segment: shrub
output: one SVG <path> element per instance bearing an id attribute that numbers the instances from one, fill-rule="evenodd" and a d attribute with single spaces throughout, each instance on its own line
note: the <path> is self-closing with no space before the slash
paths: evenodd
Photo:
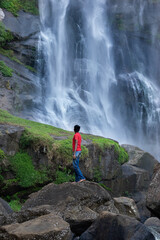
<path id="1" fill-rule="evenodd" d="M 6 65 L 3 61 L 0 61 L 0 71 L 4 77 L 12 77 L 12 74 L 13 70 Z"/>
<path id="2" fill-rule="evenodd" d="M 11 200 L 9 203 L 9 204 L 13 211 L 20 211 L 22 206 L 22 205 L 19 200 Z"/>
<path id="3" fill-rule="evenodd" d="M 13 171 L 16 173 L 16 177 L 19 183 L 22 187 L 28 187 L 33 186 L 41 180 L 41 178 L 40 173 L 36 170 L 35 169 L 32 162 L 31 157 L 26 153 L 20 152 L 16 154 L 10 159 Z"/>
<path id="4" fill-rule="evenodd" d="M 58 169 L 56 172 L 56 180 L 53 182 L 56 184 L 60 184 L 66 182 L 73 182 L 75 179 L 74 175 L 72 175 L 70 170 L 67 170 L 65 167 L 63 171 Z"/>
<path id="5" fill-rule="evenodd" d="M 3 45 L 7 44 L 5 43 L 10 41 L 13 40 L 13 36 L 10 31 L 6 30 L 4 25 L 1 21 L 0 24 L 0 46 L 5 46 Z"/>
<path id="6" fill-rule="evenodd" d="M 1 148 L 0 151 L 0 161 L 4 159 L 5 158 L 5 154 L 3 150 Z"/>

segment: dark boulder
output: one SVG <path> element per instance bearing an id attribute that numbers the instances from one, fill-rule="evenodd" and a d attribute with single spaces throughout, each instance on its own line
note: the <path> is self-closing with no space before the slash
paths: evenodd
<path id="1" fill-rule="evenodd" d="M 69 206 L 77 206 L 77 205 L 89 207 L 90 209 L 94 209 L 99 206 L 110 200 L 111 198 L 108 192 L 103 188 L 97 184 L 92 182 L 84 181 L 86 182 L 76 183 L 64 183 L 60 185 L 57 185 L 53 183 L 49 184 L 44 187 L 39 191 L 30 195 L 30 197 L 24 204 L 22 209 L 26 209 L 30 207 L 33 207 L 47 204 L 48 205 L 53 205 L 58 211 L 58 208 L 60 212 L 62 212 Z"/>
<path id="2" fill-rule="evenodd" d="M 107 212 L 103 212 L 100 216 L 91 226 L 86 232 L 81 235 L 80 240 L 107 240 L 105 239 L 114 240 L 155 240 L 154 236 L 150 233 L 147 227 L 139 222 L 135 219 L 127 216 L 115 214 Z"/>
<path id="3" fill-rule="evenodd" d="M 160 163 L 158 163 L 155 168 L 154 171 L 153 177 L 148 190 L 147 195 L 147 203 L 146 203 L 148 208 L 157 216 L 160 217 L 160 186 L 159 188 L 160 182 Z"/>

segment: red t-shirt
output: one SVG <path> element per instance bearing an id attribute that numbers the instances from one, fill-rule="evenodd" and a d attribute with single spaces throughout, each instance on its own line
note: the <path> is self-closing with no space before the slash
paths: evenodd
<path id="1" fill-rule="evenodd" d="M 75 150 L 75 140 L 78 140 L 78 143 L 76 151 L 81 151 L 81 136 L 79 132 L 77 133 L 75 133 L 75 134 L 72 141 L 73 153 Z"/>

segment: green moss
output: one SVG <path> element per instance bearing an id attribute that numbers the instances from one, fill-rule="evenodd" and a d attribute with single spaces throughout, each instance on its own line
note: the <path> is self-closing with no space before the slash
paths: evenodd
<path id="1" fill-rule="evenodd" d="M 3 150 L 1 148 L 0 151 L 0 161 L 1 161 L 5 158 L 5 154 Z"/>
<path id="2" fill-rule="evenodd" d="M 0 24 L 0 47 L 3 46 L 8 42 L 12 40 L 13 40 L 13 36 L 10 31 L 6 30 L 4 25 L 1 21 Z"/>
<path id="3" fill-rule="evenodd" d="M 37 183 L 41 183 L 46 180 L 46 176 L 43 174 L 42 174 L 34 168 L 31 157 L 26 153 L 20 152 L 18 153 L 10 159 L 11 164 L 12 168 L 16 175 L 16 178 L 21 186 L 24 187 L 29 187 L 33 186 Z"/>
<path id="4" fill-rule="evenodd" d="M 8 50 L 1 47 L 0 50 L 0 54 L 1 54 L 16 62 L 20 64 L 22 64 L 14 55 L 14 54 L 13 50 Z"/>
<path id="5" fill-rule="evenodd" d="M 6 65 L 3 61 L 0 61 L 0 71 L 4 77 L 12 77 L 12 74 L 13 70 Z"/>
<path id="6" fill-rule="evenodd" d="M 93 169 L 93 178 L 95 182 L 100 182 L 102 179 L 102 175 L 101 171 L 100 166 L 97 166 L 97 167 Z"/>
<path id="7" fill-rule="evenodd" d="M 16 59 L 18 58 L 14 55 L 14 51 L 12 50 L 5 49 L 1 47 L 0 48 L 0 54 L 1 54 L 7 57 L 13 61 L 14 61 L 22 65 L 28 69 L 29 70 L 35 73 L 36 73 L 36 70 L 32 67 L 28 65 L 23 64 L 19 59 Z"/>
<path id="8" fill-rule="evenodd" d="M 37 15 L 38 15 L 39 11 L 38 13 L 37 0 L 1 0 L 0 5 L 1 8 L 5 8 L 6 10 L 11 12 L 14 16 L 18 16 L 18 12 L 21 10 L 25 10 L 23 11 L 31 13 Z"/>
<path id="9" fill-rule="evenodd" d="M 57 170 L 56 173 L 56 180 L 53 182 L 56 184 L 60 184 L 66 182 L 73 182 L 75 180 L 75 176 L 71 174 L 71 171 L 66 169 L 65 167 L 62 172 L 62 170 Z"/>

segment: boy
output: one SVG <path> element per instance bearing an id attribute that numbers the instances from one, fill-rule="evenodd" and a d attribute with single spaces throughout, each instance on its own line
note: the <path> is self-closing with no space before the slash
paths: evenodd
<path id="1" fill-rule="evenodd" d="M 75 181 L 77 182 L 81 182 L 86 180 L 81 171 L 79 167 L 79 160 L 81 153 L 81 136 L 79 132 L 80 128 L 79 124 L 74 126 L 74 131 L 75 133 L 72 141 L 73 153 L 73 165 L 75 172 Z"/>

